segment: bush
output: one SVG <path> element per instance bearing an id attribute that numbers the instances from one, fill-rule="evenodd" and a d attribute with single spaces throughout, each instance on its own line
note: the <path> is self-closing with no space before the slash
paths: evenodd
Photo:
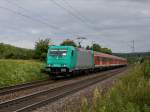
<path id="1" fill-rule="evenodd" d="M 95 96 L 93 99 L 93 104 L 90 109 L 87 110 L 91 112 L 150 112 L 150 76 L 149 78 L 150 70 L 150 61 L 146 61 L 140 65 L 138 65 L 132 70 L 127 73 L 127 75 L 125 75 L 118 79 L 112 88 L 104 95 L 99 94 L 97 98 L 95 100 Z M 81 109 L 81 112 L 85 112 L 87 111 L 82 111 Z M 101 93 L 100 91 L 99 93 Z M 86 110 L 85 108 L 84 110 Z"/>
<path id="2" fill-rule="evenodd" d="M 150 79 L 150 60 L 146 60 L 146 62 L 145 60 L 143 64 L 142 62 L 141 71 L 145 78 Z"/>

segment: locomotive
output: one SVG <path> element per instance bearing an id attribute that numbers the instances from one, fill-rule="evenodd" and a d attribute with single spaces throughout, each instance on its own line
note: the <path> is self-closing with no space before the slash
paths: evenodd
<path id="1" fill-rule="evenodd" d="M 90 50 L 86 50 L 81 48 L 76 48 L 72 46 L 49 46 L 48 49 L 47 57 L 46 70 L 49 74 L 50 75 L 54 77 L 60 76 L 64 76 L 67 74 L 71 74 L 73 75 L 77 73 L 77 72 L 88 71 L 88 72 L 97 71 L 99 70 L 113 68 L 122 66 L 126 66 L 127 64 L 127 60 L 123 58 L 120 57 L 107 54 L 94 51 Z"/>

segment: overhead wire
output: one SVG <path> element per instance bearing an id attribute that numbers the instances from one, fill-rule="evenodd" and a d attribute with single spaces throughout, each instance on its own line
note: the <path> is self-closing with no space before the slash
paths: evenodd
<path id="1" fill-rule="evenodd" d="M 16 14 L 23 17 L 30 19 L 30 20 L 38 22 L 45 25 L 49 26 L 50 28 L 57 29 L 57 27 L 51 26 L 50 26 L 44 22 L 40 20 L 33 18 L 32 17 L 25 14 L 23 14 L 17 11 L 4 7 L 0 6 L 0 8 L 8 11 Z"/>
<path id="2" fill-rule="evenodd" d="M 67 0 L 62 0 L 66 6 L 67 4 L 68 8 L 69 6 L 71 10 L 84 20 L 87 21 L 88 21 L 88 19 L 82 15 L 81 14 L 78 10 L 71 5 Z"/>
<path id="3" fill-rule="evenodd" d="M 73 33 L 69 31 L 65 31 L 61 29 L 59 28 L 61 27 L 57 27 L 46 22 L 45 21 L 43 17 L 42 20 L 38 18 L 33 17 L 29 15 L 25 14 L 22 13 L 5 7 L 1 7 L 0 5 L 0 9 L 1 8 L 11 12 L 24 17 L 29 19 L 33 21 L 35 21 L 42 24 L 47 26 L 52 29 L 59 30 L 63 31 L 63 32 L 68 34 L 68 33 L 73 36 L 78 36 L 76 37 L 85 35 L 87 36 L 89 35 L 85 34 Z M 68 13 L 74 17 L 79 20 L 83 23 L 87 25 L 89 25 L 85 20 L 86 18 L 78 16 L 79 15 L 80 15 L 78 11 L 74 8 L 65 0 L 65 1 L 63 0 L 68 6 L 69 7 L 73 9 L 74 11 L 73 13 L 71 10 L 67 10 L 69 9 L 65 7 L 54 0 L 49 0 L 51 1 L 56 5 L 68 12 Z M 16 3 L 9 0 L 5 0 L 6 2 L 15 6 L 25 11 L 26 12 L 31 13 L 29 10 L 21 6 Z M 55 33 L 53 32 L 53 34 L 57 34 Z M 77 13 L 74 13 L 75 12 Z"/>
<path id="4" fill-rule="evenodd" d="M 69 34 L 73 36 L 78 36 L 76 37 L 86 35 L 87 37 L 87 34 L 83 34 L 75 33 L 69 31 L 65 31 L 61 29 L 59 28 L 61 27 L 57 27 L 46 22 L 45 21 L 43 17 L 41 21 L 38 16 L 38 19 L 29 15 L 25 14 L 23 14 L 20 12 L 15 11 L 7 8 L 3 7 L 3 9 L 10 11 L 17 14 L 18 15 L 22 16 L 37 22 L 42 24 L 46 25 L 52 29 L 63 31 L 64 33 Z M 83 23 L 89 26 L 89 24 L 84 20 L 86 19 L 77 15 L 78 14 L 80 13 L 74 10 L 77 10 L 75 9 L 68 3 L 67 2 L 66 0 L 65 3 L 67 3 L 68 7 L 72 8 L 76 13 L 75 13 L 70 10 L 69 10 L 65 7 L 54 0 L 49 0 L 51 1 L 56 5 L 60 7 L 61 8 L 62 8 L 66 11 L 71 15 L 82 22 Z M 5 0 L 6 2 L 19 8 L 25 11 L 26 12 L 31 13 L 29 10 L 21 6 L 16 3 L 9 0 Z M 55 33 L 53 32 L 53 34 L 57 34 Z"/>
<path id="5" fill-rule="evenodd" d="M 0 9 L 6 10 L 13 13 L 23 17 L 26 18 L 31 19 L 29 20 L 33 20 L 32 18 L 28 17 L 28 16 L 16 11 L 10 9 L 5 7 L 0 6 Z M 11 25 L 11 27 L 7 27 L 12 30 L 12 29 L 15 30 L 25 33 L 29 33 L 27 32 L 25 32 L 22 28 L 18 28 Z M 35 21 L 36 20 L 34 20 L 34 21 Z"/>
<path id="6" fill-rule="evenodd" d="M 0 8 L 11 12 L 24 17 L 37 22 L 47 26 L 52 29 L 58 30 L 62 32 L 62 30 L 63 32 L 74 36 L 77 35 L 72 32 L 68 31 L 64 31 L 65 30 L 60 29 L 60 27 L 57 27 L 46 22 L 45 21 L 43 17 L 41 21 L 41 19 L 38 19 L 29 15 L 25 14 L 22 13 L 8 8 L 0 6 Z M 28 12 L 32 13 L 30 11 L 19 5 L 11 1 L 7 0 L 5 0 L 6 2 L 13 5 L 18 7 L 19 8 L 25 10 L 23 11 L 30 13 Z M 57 34 L 55 33 L 53 32 L 53 34 Z"/>
<path id="7" fill-rule="evenodd" d="M 93 26 L 94 25 L 90 23 L 85 17 L 81 15 L 79 11 L 78 11 L 73 7 L 69 4 L 70 3 L 65 0 L 62 0 L 65 4 L 66 5 L 69 7 L 70 8 L 68 8 L 62 4 L 61 4 L 57 2 L 55 1 L 57 0 L 48 0 L 52 2 L 57 6 L 64 10 L 73 17 L 77 19 L 83 24 L 87 26 L 92 29 L 100 31 L 99 30 L 97 27 Z"/>
<path id="8" fill-rule="evenodd" d="M 64 10 L 69 14 L 75 18 L 82 22 L 86 22 L 84 21 L 83 21 L 81 17 L 78 16 L 70 10 L 69 10 L 61 4 L 60 5 L 57 1 L 56 3 L 56 0 L 50 0 L 48 1 L 52 2 L 57 6 Z"/>

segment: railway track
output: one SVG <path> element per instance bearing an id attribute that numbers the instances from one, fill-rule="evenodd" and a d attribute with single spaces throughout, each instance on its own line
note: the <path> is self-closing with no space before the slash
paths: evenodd
<path id="1" fill-rule="evenodd" d="M 8 87 L 0 88 L 0 96 L 8 94 L 15 92 L 17 92 L 23 90 L 34 88 L 40 86 L 44 86 L 45 85 L 54 83 L 56 81 L 44 80 L 43 81 L 39 81 L 27 83 L 13 86 Z"/>
<path id="2" fill-rule="evenodd" d="M 65 85 L 61 86 L 51 89 L 45 90 L 28 95 L 11 100 L 6 102 L 0 103 L 0 112 L 27 112 L 33 110 L 49 103 L 51 103 L 70 94 L 74 93 L 82 89 L 87 87 L 104 80 L 109 78 L 119 73 L 120 73 L 126 69 L 127 68 L 120 68 L 122 69 L 118 69 L 109 71 L 102 73 L 100 74 L 102 75 L 97 75 L 93 77 L 85 79 L 72 83 L 68 85 Z"/>

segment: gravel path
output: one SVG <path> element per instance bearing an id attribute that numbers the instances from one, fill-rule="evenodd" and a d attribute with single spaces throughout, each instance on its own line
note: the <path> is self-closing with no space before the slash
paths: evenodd
<path id="1" fill-rule="evenodd" d="M 104 91 L 111 87 L 113 85 L 114 81 L 117 77 L 125 74 L 128 70 L 126 70 L 126 71 L 106 80 L 91 86 L 80 91 L 71 95 L 70 95 L 55 102 L 47 105 L 38 109 L 37 109 L 32 112 L 80 112 L 80 108 L 82 99 L 85 97 L 86 97 L 89 103 L 92 102 L 93 92 L 95 89 L 96 88 L 100 88 Z"/>

